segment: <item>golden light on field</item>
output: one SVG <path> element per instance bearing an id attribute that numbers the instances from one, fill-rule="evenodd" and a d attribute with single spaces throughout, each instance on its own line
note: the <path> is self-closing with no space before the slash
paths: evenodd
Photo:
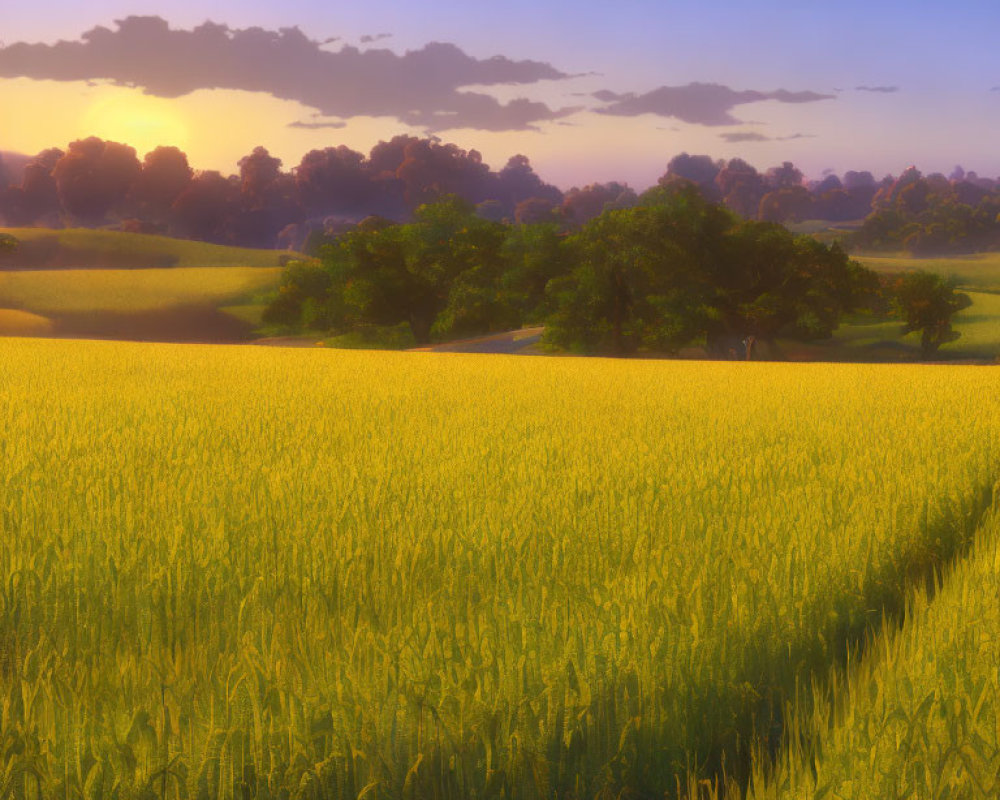
<path id="1" fill-rule="evenodd" d="M 188 127 L 173 101 L 141 94 L 133 90 L 120 91 L 109 87 L 107 91 L 100 93 L 86 110 L 83 116 L 83 127 L 93 135 L 104 139 L 124 142 L 135 148 L 140 157 L 160 145 L 171 145 L 183 148 L 187 145 L 189 136 Z"/>

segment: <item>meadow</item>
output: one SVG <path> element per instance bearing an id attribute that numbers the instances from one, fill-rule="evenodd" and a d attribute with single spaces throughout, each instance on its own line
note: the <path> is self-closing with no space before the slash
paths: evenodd
<path id="1" fill-rule="evenodd" d="M 656 362 L 9 339 L 0 342 L 0 460 L 0 793 L 16 797 L 210 798 L 662 796 L 746 783 L 756 753 L 770 758 L 823 707 L 808 695 L 884 624 L 892 627 L 915 589 L 965 552 L 990 505 L 1000 466 L 1000 414 L 992 370 L 963 367 Z"/>
<path id="2" fill-rule="evenodd" d="M 277 287 L 282 269 L 278 267 L 178 267 L 141 269 L 85 269 L 0 271 L 0 335 L 48 335 L 146 340 L 240 341 L 251 338 L 265 306 L 263 298 Z"/>
<path id="3" fill-rule="evenodd" d="M 2 268 L 33 269 L 73 268 L 78 269 L 110 268 L 125 269 L 179 267 L 278 267 L 295 254 L 290 252 L 226 246 L 165 236 L 83 228 L 76 229 L 18 228 L 0 227 L 0 232 L 14 236 L 20 243 L 16 252 L 0 257 Z"/>

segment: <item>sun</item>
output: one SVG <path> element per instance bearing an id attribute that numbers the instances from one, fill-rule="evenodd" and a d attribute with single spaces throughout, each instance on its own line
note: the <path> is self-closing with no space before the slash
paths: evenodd
<path id="1" fill-rule="evenodd" d="M 161 145 L 170 145 L 184 148 L 188 141 L 188 131 L 187 126 L 172 101 L 143 94 L 139 90 L 108 87 L 87 109 L 82 121 L 87 134 L 127 144 L 135 148 L 139 157 Z"/>

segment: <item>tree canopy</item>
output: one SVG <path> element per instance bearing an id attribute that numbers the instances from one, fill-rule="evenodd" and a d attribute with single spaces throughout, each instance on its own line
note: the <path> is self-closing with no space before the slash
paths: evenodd
<path id="1" fill-rule="evenodd" d="M 935 274 L 924 271 L 913 271 L 897 277 L 892 282 L 893 307 L 904 322 L 903 333 L 921 332 L 921 354 L 924 359 L 932 358 L 941 345 L 958 339 L 960 334 L 952 328 L 951 321 L 955 314 L 971 305 L 971 300 L 966 294 L 957 292 L 954 283 Z"/>
<path id="2" fill-rule="evenodd" d="M 748 346 L 744 342 L 782 337 L 820 338 L 829 336 L 845 313 L 857 307 L 876 284 L 873 274 L 851 261 L 840 247 L 793 235 L 779 225 L 744 220 L 722 206 L 705 199 L 695 184 L 678 179 L 648 192 L 627 208 L 610 206 L 569 236 L 555 223 L 509 224 L 482 219 L 471 204 L 454 195 L 418 208 L 411 223 L 397 224 L 374 218 L 331 240 L 315 264 L 297 263 L 287 269 L 280 294 L 267 312 L 266 322 L 339 332 L 407 324 L 418 343 L 508 329 L 529 322 L 544 322 L 547 343 L 567 350 L 625 355 L 641 350 L 670 353 L 691 342 L 701 342 L 719 356 Z"/>

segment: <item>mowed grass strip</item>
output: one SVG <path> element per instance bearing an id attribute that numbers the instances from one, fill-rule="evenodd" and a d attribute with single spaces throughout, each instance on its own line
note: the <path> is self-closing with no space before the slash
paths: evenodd
<path id="1" fill-rule="evenodd" d="M 0 306 L 17 308 L 43 315 L 71 312 L 142 312 L 190 305 L 205 306 L 234 305 L 275 290 L 280 282 L 281 267 L 179 267 L 166 269 L 86 269 L 16 271 L 0 272 Z"/>
<path id="2" fill-rule="evenodd" d="M 19 250 L 0 259 L 0 267 L 124 268 L 228 266 L 239 267 L 279 267 L 285 259 L 297 255 L 286 251 L 234 247 L 156 235 L 86 229 L 0 228 L 0 232 L 12 235 L 22 243 Z"/>
<path id="3" fill-rule="evenodd" d="M 948 559 L 976 525 L 1000 470 L 1000 414 L 991 370 L 941 367 L 678 363 L 10 340 L 0 342 L 0 462 L 0 729 L 10 742 L 9 777 L 29 797 L 73 794 L 184 797 L 547 797 L 629 792 L 658 797 L 686 781 L 744 769 L 754 736 L 780 741 L 782 704 L 905 596 L 905 581 Z"/>

